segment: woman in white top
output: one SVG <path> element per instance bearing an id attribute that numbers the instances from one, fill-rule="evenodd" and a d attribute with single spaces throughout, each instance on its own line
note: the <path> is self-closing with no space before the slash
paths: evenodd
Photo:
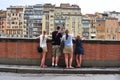
<path id="1" fill-rule="evenodd" d="M 43 34 L 42 34 L 36 38 L 39 38 L 40 40 L 40 48 L 41 46 L 43 50 L 42 54 L 42 58 L 40 66 L 43 68 L 47 67 L 45 64 L 45 59 L 47 51 L 47 40 L 48 38 L 46 34 L 46 31 L 43 31 Z"/>

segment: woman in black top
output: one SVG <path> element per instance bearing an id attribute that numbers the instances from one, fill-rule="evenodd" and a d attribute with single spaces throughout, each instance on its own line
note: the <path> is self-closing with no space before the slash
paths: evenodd
<path id="1" fill-rule="evenodd" d="M 84 56 L 84 50 L 82 46 L 82 37 L 81 39 L 80 35 L 77 35 L 75 43 L 76 45 L 75 51 L 76 63 L 77 63 L 76 67 L 81 67 L 82 59 L 83 54 Z"/>

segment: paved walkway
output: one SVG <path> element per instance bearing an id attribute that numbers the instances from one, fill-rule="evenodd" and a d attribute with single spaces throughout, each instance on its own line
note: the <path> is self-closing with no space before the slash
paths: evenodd
<path id="1" fill-rule="evenodd" d="M 28 74 L 18 73 L 20 74 L 16 73 L 7 73 L 3 72 L 2 74 L 0 71 L 0 80 L 120 80 L 120 74 Z"/>
<path id="2" fill-rule="evenodd" d="M 120 68 L 76 68 L 72 69 L 58 68 L 51 67 L 45 68 L 41 68 L 38 66 L 30 66 L 16 65 L 0 65 L 0 72 L 7 72 L 22 73 L 45 73 L 60 74 L 120 74 Z"/>

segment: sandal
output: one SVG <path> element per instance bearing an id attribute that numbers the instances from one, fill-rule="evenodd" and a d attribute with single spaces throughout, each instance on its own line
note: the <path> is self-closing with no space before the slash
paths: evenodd
<path id="1" fill-rule="evenodd" d="M 46 68 L 47 66 L 46 65 L 42 65 L 41 68 Z"/>
<path id="2" fill-rule="evenodd" d="M 80 66 L 76 66 L 76 68 L 80 68 Z"/>
<path id="3" fill-rule="evenodd" d="M 71 66 L 68 68 L 72 69 L 75 68 Z"/>
<path id="4" fill-rule="evenodd" d="M 46 68 L 47 66 L 48 65 L 43 65 L 43 68 Z"/>

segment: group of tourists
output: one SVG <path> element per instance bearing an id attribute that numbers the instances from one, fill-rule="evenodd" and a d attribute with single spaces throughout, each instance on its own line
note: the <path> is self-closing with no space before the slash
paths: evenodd
<path id="1" fill-rule="evenodd" d="M 82 40 L 83 40 L 81 36 L 79 35 L 78 35 L 74 37 L 72 33 L 71 35 L 69 32 L 69 30 L 65 30 L 64 34 L 62 33 L 61 32 L 61 27 L 59 26 L 57 26 L 57 30 L 52 32 L 52 64 L 51 62 L 52 67 L 58 67 L 59 58 L 61 54 L 61 49 L 60 47 L 62 42 L 64 43 L 64 47 L 62 46 L 63 47 L 63 51 L 64 57 L 66 68 L 70 68 L 71 69 L 75 67 L 72 66 L 73 58 L 74 53 L 75 54 L 76 66 L 74 66 L 78 68 L 81 67 L 82 61 L 82 57 L 84 54 L 84 50 L 82 46 Z M 40 39 L 40 44 L 39 44 L 42 49 L 43 49 L 42 53 L 42 57 L 40 65 L 42 68 L 48 67 L 45 65 L 45 61 L 47 50 L 48 52 L 47 47 L 47 39 L 51 39 L 46 35 L 46 31 L 43 31 L 43 32 L 40 36 L 36 37 Z M 73 39 L 75 42 L 75 48 L 73 51 Z"/>

